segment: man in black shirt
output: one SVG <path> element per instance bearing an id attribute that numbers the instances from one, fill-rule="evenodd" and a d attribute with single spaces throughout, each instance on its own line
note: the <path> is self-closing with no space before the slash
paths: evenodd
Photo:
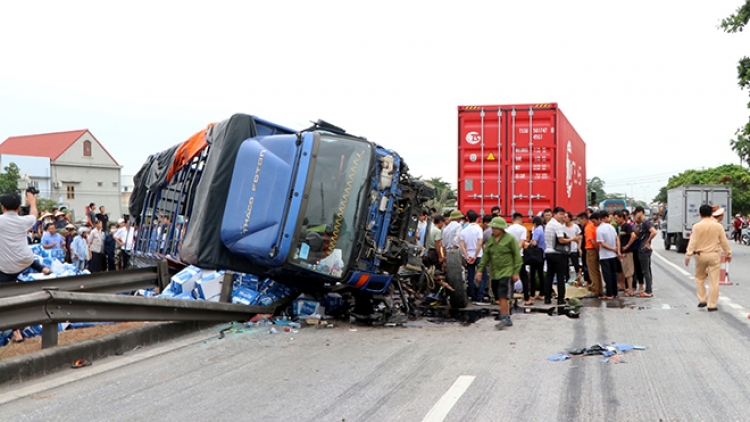
<path id="1" fill-rule="evenodd" d="M 630 297 L 634 296 L 633 289 L 634 261 L 634 254 L 631 248 L 635 240 L 636 236 L 623 211 L 619 210 L 614 213 L 614 217 L 619 229 L 619 234 L 621 249 L 618 253 L 626 285 L 625 297 Z"/>
<path id="2" fill-rule="evenodd" d="M 645 291 L 638 294 L 639 297 L 652 297 L 652 282 L 651 259 L 652 252 L 651 245 L 651 240 L 658 234 L 652 223 L 649 219 L 645 218 L 644 207 L 636 207 L 633 213 L 634 220 L 638 225 L 636 229 L 636 233 L 640 246 L 638 257 L 641 268 L 641 273 L 645 282 Z"/>
<path id="3" fill-rule="evenodd" d="M 109 220 L 108 214 L 105 212 L 105 208 L 103 205 L 99 207 L 99 213 L 96 214 L 96 218 L 98 221 L 102 221 L 102 226 L 105 230 L 108 226 Z"/>

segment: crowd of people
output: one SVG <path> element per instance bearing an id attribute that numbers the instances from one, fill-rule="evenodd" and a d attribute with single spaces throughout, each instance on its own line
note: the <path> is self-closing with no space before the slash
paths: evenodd
<path id="1" fill-rule="evenodd" d="M 739 244 L 743 243 L 742 238 L 743 230 L 747 230 L 750 222 L 750 218 L 738 213 L 735 216 L 732 223 L 733 229 L 732 233 L 732 237 L 735 242 Z"/>
<path id="2" fill-rule="evenodd" d="M 75 264 L 80 271 L 87 270 L 93 273 L 108 271 L 115 271 L 127 268 L 135 241 L 135 230 L 127 216 L 120 217 L 117 221 L 111 221 L 103 205 L 97 209 L 95 203 L 91 203 L 87 209 L 86 221 L 79 225 L 73 223 L 65 209 L 42 210 L 35 223 L 28 233 L 28 243 L 38 243 L 46 250 L 56 250 L 63 256 L 65 262 Z"/>
<path id="3" fill-rule="evenodd" d="M 555 298 L 559 312 L 564 312 L 566 284 L 575 284 L 590 290 L 586 297 L 610 300 L 621 296 L 648 298 L 653 296 L 653 284 L 651 268 L 651 243 L 658 232 L 642 207 L 636 207 L 631 215 L 627 209 L 609 212 L 590 209 L 574 215 L 561 207 L 545 210 L 533 218 L 530 230 L 524 224 L 524 217 L 517 213 L 511 216 L 511 225 L 501 216 L 499 207 L 493 207 L 490 215 L 479 216 L 473 209 L 464 213 L 455 209 L 439 215 L 434 208 L 430 217 L 425 211 L 420 218 L 417 237 L 426 249 L 425 264 L 440 269 L 445 265 L 447 250 L 458 249 L 463 257 L 467 275 L 466 295 L 475 302 L 487 302 L 487 297 L 494 297 L 500 307 L 498 329 L 513 325 L 510 316 L 510 301 L 516 291 L 523 294 L 524 305 L 533 306 L 537 300 L 549 306 Z M 432 222 L 430 232 L 426 233 L 428 217 Z"/>

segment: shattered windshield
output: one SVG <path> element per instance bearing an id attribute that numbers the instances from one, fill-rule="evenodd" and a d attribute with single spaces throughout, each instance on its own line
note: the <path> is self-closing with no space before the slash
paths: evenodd
<path id="1" fill-rule="evenodd" d="M 302 226 L 296 251 L 292 258 L 292 263 L 304 268 L 341 279 L 344 269 L 348 264 L 357 241 L 355 231 L 361 209 L 361 202 L 365 200 L 372 149 L 367 142 L 321 135 L 320 142 L 310 187 L 307 193 L 308 202 L 302 216 Z"/>

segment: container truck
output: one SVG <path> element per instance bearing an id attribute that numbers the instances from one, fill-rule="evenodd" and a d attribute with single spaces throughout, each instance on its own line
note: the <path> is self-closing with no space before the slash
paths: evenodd
<path id="1" fill-rule="evenodd" d="M 373 308 L 387 309 L 390 315 L 403 314 L 405 304 L 403 282 L 408 282 L 410 291 L 424 289 L 432 275 L 421 262 L 422 251 L 417 242 L 418 217 L 435 194 L 432 186 L 411 176 L 403 158 L 396 152 L 323 121 L 303 130 L 294 130 L 253 116 L 238 114 L 222 122 L 208 127 L 185 142 L 150 157 L 135 177 L 129 209 L 132 216 L 138 216 L 135 261 L 141 267 L 167 257 L 175 266 L 191 264 L 201 268 L 230 270 L 267 277 L 304 292 L 352 291 L 361 315 L 369 314 Z M 449 281 L 454 288 L 450 295 L 451 306 L 467 306 L 463 278 L 453 277 Z M 401 301 L 401 306 L 384 296 L 389 294 Z"/>
<path id="2" fill-rule="evenodd" d="M 725 209 L 725 218 L 720 222 L 728 235 L 732 229 L 732 223 L 727 216 L 731 216 L 731 186 L 725 185 L 685 185 L 670 189 L 667 193 L 668 199 L 662 226 L 662 234 L 665 249 L 669 250 L 673 244 L 679 253 L 686 252 L 693 225 L 701 219 L 699 212 L 700 205 L 717 205 Z"/>
<path id="3" fill-rule="evenodd" d="M 510 216 L 517 211 L 529 219 L 546 209 L 561 206 L 574 213 L 585 210 L 586 204 L 586 145 L 556 103 L 540 104 L 489 105 L 483 106 L 458 106 L 458 207 L 465 212 L 472 209 L 481 214 L 488 214 L 493 206 L 499 206 L 503 216 Z"/>

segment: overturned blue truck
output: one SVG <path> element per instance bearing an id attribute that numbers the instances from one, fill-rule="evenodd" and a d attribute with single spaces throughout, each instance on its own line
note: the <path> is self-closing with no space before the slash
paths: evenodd
<path id="1" fill-rule="evenodd" d="M 404 291 L 427 293 L 434 287 L 434 272 L 421 263 L 422 250 L 417 241 L 418 217 L 435 194 L 432 186 L 411 176 L 403 159 L 395 152 L 321 120 L 304 130 L 294 130 L 250 115 L 236 114 L 227 120 L 209 126 L 186 141 L 149 157 L 134 179 L 134 187 L 129 206 L 138 231 L 133 260 L 135 266 L 151 265 L 165 257 L 175 266 L 191 264 L 201 268 L 222 269 L 268 277 L 303 292 L 337 291 L 352 295 L 355 316 L 386 321 L 408 316 L 410 305 Z M 448 271 L 451 306 L 466 307 L 464 281 L 456 268 L 460 264 L 455 253 L 448 257 L 454 271 Z"/>

